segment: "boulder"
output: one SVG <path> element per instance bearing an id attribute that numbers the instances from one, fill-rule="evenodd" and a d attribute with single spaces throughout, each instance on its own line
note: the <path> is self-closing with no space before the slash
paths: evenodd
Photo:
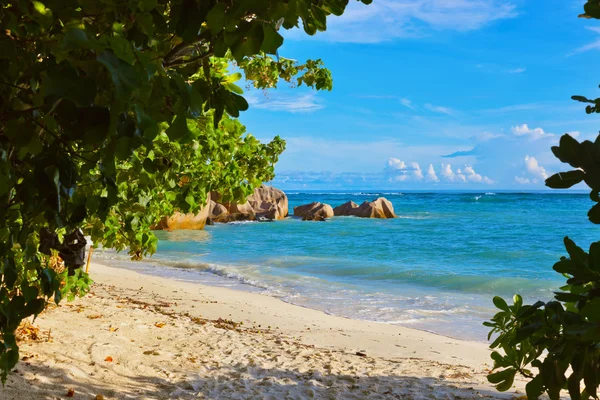
<path id="1" fill-rule="evenodd" d="M 354 215 L 358 217 L 365 218 L 396 218 L 393 207 L 392 203 L 388 200 L 382 197 L 370 202 L 366 201 L 361 204 L 358 208 L 354 210 Z"/>
<path id="2" fill-rule="evenodd" d="M 170 231 L 175 230 L 181 230 L 185 229 L 190 230 L 199 230 L 204 229 L 209 213 L 209 206 L 208 204 L 201 209 L 199 213 L 195 214 L 191 213 L 185 213 L 175 212 L 171 217 L 163 217 L 161 220 L 153 229 L 160 230 L 166 230 Z"/>
<path id="3" fill-rule="evenodd" d="M 359 207 L 357 204 L 352 201 L 349 201 L 345 203 L 334 208 L 333 209 L 334 215 L 337 216 L 353 216 Z"/>
<path id="4" fill-rule="evenodd" d="M 288 216 L 288 199 L 284 192 L 271 186 L 261 185 L 260 187 L 255 189 L 253 194 L 249 196 L 247 202 L 254 212 L 256 218 L 262 217 L 273 220 L 282 220 Z"/>
<path id="5" fill-rule="evenodd" d="M 209 214 L 209 218 L 212 225 L 215 222 L 228 222 L 227 219 L 229 214 L 225 206 L 214 201 L 210 199 Z"/>
<path id="6" fill-rule="evenodd" d="M 274 220 L 281 220 L 288 216 L 288 199 L 284 192 L 271 186 L 262 185 L 254 190 L 254 193 L 250 195 L 245 203 L 218 203 L 212 208 L 215 210 L 213 220 L 215 222 L 226 222 L 263 219 Z M 211 198 L 221 200 L 221 195 L 211 193 Z M 216 212 L 219 212 L 218 217 Z"/>
<path id="7" fill-rule="evenodd" d="M 323 221 L 334 216 L 333 208 L 330 205 L 318 202 L 314 202 L 309 204 L 294 207 L 294 215 L 302 218 L 303 221 L 311 220 L 316 221 Z"/>
<path id="8" fill-rule="evenodd" d="M 226 207 L 224 205 L 214 202 L 216 201 L 210 200 L 209 210 L 209 217 L 214 220 L 216 218 L 228 212 Z"/>

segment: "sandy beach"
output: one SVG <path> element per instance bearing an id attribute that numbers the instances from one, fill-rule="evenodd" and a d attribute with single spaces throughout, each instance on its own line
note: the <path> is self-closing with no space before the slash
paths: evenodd
<path id="1" fill-rule="evenodd" d="M 288 304 L 267 296 L 143 275 L 132 271 L 92 263 L 90 273 L 95 282 L 91 292 L 84 298 L 49 309 L 34 322 L 40 329 L 37 340 L 27 339 L 21 343 L 21 361 L 0 395 L 1 399 L 186 399 L 190 398 L 233 399 L 476 399 L 509 398 L 522 395 L 523 391 L 500 394 L 485 379 L 490 367 L 488 347 L 485 343 L 463 341 L 409 328 L 337 317 L 313 310 Z"/>

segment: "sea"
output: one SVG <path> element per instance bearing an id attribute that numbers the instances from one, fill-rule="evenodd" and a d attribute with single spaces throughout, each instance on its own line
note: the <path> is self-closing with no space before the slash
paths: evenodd
<path id="1" fill-rule="evenodd" d="M 125 253 L 103 250 L 94 252 L 93 260 L 113 266 L 135 270 L 141 273 L 265 294 L 293 304 L 319 310 L 333 315 L 405 326 L 462 339 L 486 341 L 488 329 L 481 324 L 495 314 L 492 297 L 498 295 L 509 299 L 518 292 L 528 302 L 550 299 L 566 279 L 551 268 L 565 254 L 563 239 L 567 235 L 586 250 L 594 240 L 600 240 L 600 229 L 587 220 L 587 211 L 593 204 L 586 193 L 558 192 L 405 192 L 352 191 L 287 192 L 291 215 L 295 206 L 317 201 L 336 206 L 350 200 L 357 203 L 383 196 L 393 203 L 398 219 L 366 219 L 351 217 L 335 217 L 324 222 L 306 221 L 291 217 L 281 221 L 216 224 L 201 231 L 156 232 L 159 241 L 157 254 L 142 261 L 131 262 Z"/>

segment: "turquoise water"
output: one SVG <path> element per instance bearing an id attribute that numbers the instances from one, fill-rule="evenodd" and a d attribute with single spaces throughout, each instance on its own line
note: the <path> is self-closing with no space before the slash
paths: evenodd
<path id="1" fill-rule="evenodd" d="M 403 325 L 460 338 L 485 340 L 486 329 L 480 324 L 493 314 L 492 295 L 510 296 L 520 292 L 526 300 L 549 299 L 561 282 L 561 276 L 552 271 L 552 265 L 564 254 L 562 239 L 567 234 L 584 248 L 600 237 L 599 230 L 587 220 L 586 213 L 592 203 L 586 194 L 542 193 L 405 193 L 349 192 L 345 193 L 288 193 L 291 213 L 295 205 L 318 201 L 336 206 L 350 199 L 358 203 L 383 195 L 391 201 L 399 218 L 391 220 L 362 219 L 351 217 L 337 217 L 325 222 L 305 222 L 292 218 L 272 223 L 246 223 L 218 224 L 203 231 L 158 232 L 160 241 L 157 254 L 147 261 L 133 263 L 112 252 L 98 252 L 99 261 L 110 259 L 110 264 L 173 278 L 260 292 L 280 298 L 287 302 L 321 310 L 336 315 Z"/>

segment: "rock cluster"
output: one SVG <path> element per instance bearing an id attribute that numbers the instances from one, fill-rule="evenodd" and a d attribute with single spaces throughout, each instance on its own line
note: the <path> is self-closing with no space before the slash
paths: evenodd
<path id="1" fill-rule="evenodd" d="M 203 229 L 207 223 L 211 224 L 215 222 L 222 223 L 237 221 L 266 220 L 281 220 L 288 216 L 288 199 L 284 192 L 273 187 L 262 185 L 254 190 L 254 193 L 248 197 L 246 202 L 242 204 L 238 203 L 219 203 L 220 195 L 212 192 L 206 206 L 202 208 L 198 214 L 187 213 L 187 214 L 176 212 L 172 216 L 163 218 L 154 228 L 161 230 L 198 229 Z"/>
<path id="2" fill-rule="evenodd" d="M 294 208 L 294 215 L 300 217 L 304 220 L 318 220 L 322 221 L 333 216 L 353 216 L 363 218 L 396 218 L 393 207 L 390 201 L 382 197 L 372 201 L 365 201 L 359 206 L 351 200 L 332 209 L 330 205 L 316 202 L 299 206 Z"/>
<path id="3" fill-rule="evenodd" d="M 302 218 L 303 221 L 323 221 L 334 216 L 334 211 L 330 205 L 318 202 L 314 202 L 309 204 L 294 207 L 294 215 Z"/>
<path id="4" fill-rule="evenodd" d="M 263 221 L 281 220 L 288 216 L 288 199 L 284 192 L 273 187 L 263 185 L 255 189 L 254 193 L 248 197 L 246 203 L 220 203 L 221 196 L 215 192 L 211 194 L 206 206 L 202 208 L 198 214 L 185 214 L 177 212 L 170 217 L 165 217 L 153 228 L 164 230 L 193 229 L 203 229 L 206 224 L 223 223 L 238 221 L 250 221 L 254 220 Z M 305 221 L 324 221 L 335 216 L 352 216 L 362 218 L 396 218 L 392 203 L 387 199 L 380 197 L 373 201 L 366 201 L 359 205 L 350 201 L 333 208 L 329 204 L 314 202 L 294 207 L 293 214 Z"/>
<path id="5" fill-rule="evenodd" d="M 380 197 L 373 201 L 365 201 L 359 207 L 355 202 L 350 201 L 339 206 L 333 209 L 336 216 L 354 216 L 362 218 L 396 218 L 392 203 L 388 200 L 382 197 Z"/>

